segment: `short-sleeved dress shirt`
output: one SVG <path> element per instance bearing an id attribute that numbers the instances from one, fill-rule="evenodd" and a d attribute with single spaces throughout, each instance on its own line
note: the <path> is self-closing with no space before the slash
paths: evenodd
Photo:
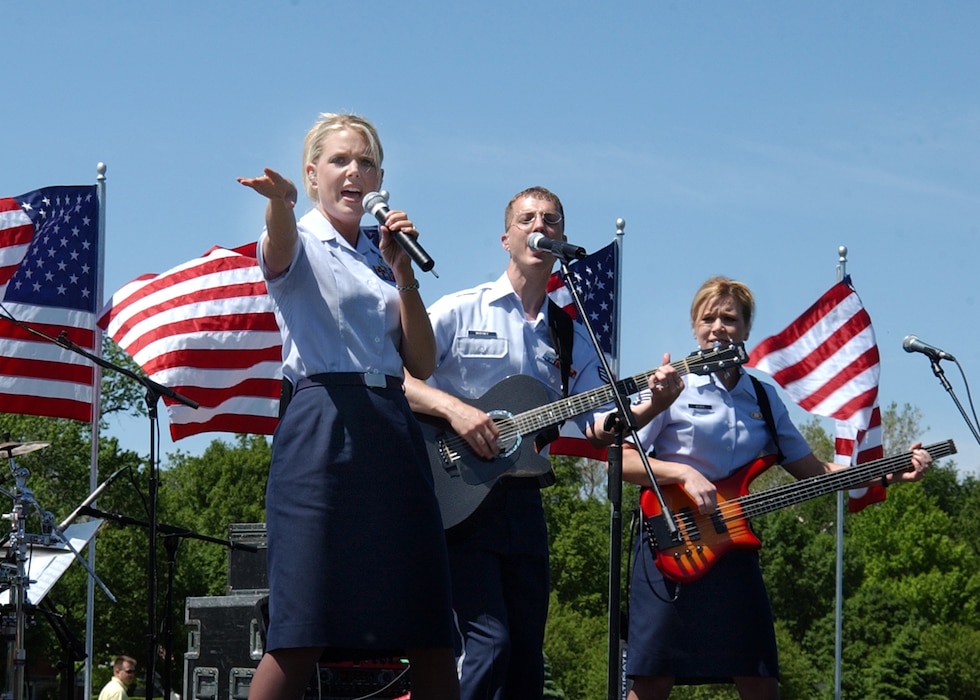
<path id="1" fill-rule="evenodd" d="M 758 403 L 750 377 L 742 371 L 739 381 L 730 393 L 714 376 L 689 375 L 685 377 L 685 388 L 671 406 L 638 431 L 640 442 L 646 451 L 655 450 L 656 458 L 690 465 L 711 481 L 719 481 L 763 454 L 774 454 L 776 450 Z M 763 383 L 768 395 L 779 440 L 779 445 L 788 463 L 803 458 L 812 450 L 790 419 L 785 406 L 771 385 Z"/>
<path id="2" fill-rule="evenodd" d="M 519 374 L 535 377 L 546 386 L 552 402 L 562 398 L 560 365 L 550 336 L 546 303 L 534 321 L 526 320 L 521 301 L 505 273 L 495 281 L 444 296 L 428 308 L 435 336 L 437 369 L 427 381 L 430 385 L 464 399 L 477 399 L 505 378 Z M 569 394 L 578 394 L 601 385 L 599 362 L 590 338 L 575 324 Z M 593 420 L 596 412 L 589 412 L 572 419 L 582 430 Z"/>
<path id="3" fill-rule="evenodd" d="M 299 379 L 320 373 L 337 372 L 375 372 L 397 377 L 403 376 L 403 362 L 398 350 L 401 341 L 400 304 L 392 273 L 368 233 L 372 229 L 362 228 L 355 248 L 350 245 L 318 210 L 312 209 L 297 222 L 299 243 L 295 257 L 285 272 L 273 278 L 269 277 L 262 256 L 262 244 L 268 233 L 264 231 L 259 240 L 257 255 L 270 294 L 275 304 L 276 316 L 282 336 L 284 375 L 295 384 Z"/>

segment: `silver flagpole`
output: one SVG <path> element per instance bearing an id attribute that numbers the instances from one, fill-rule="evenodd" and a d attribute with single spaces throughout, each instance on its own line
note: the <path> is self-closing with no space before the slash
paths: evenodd
<path id="1" fill-rule="evenodd" d="M 621 450 L 620 455 L 615 459 L 617 479 L 609 479 L 608 491 L 610 504 L 609 586 L 608 625 L 609 634 L 608 645 L 607 700 L 625 700 L 627 693 L 627 682 L 625 676 L 625 662 L 626 646 L 622 639 L 620 619 L 622 593 L 621 564 L 622 530 L 622 471 Z M 622 310 L 622 290 L 623 264 L 622 249 L 625 232 L 625 220 L 617 217 L 614 244 L 615 267 L 616 271 L 614 306 L 613 333 L 611 341 L 612 357 L 608 367 L 618 382 L 620 374 L 620 322 Z"/>
<path id="2" fill-rule="evenodd" d="M 96 317 L 101 313 L 104 300 L 105 221 L 106 187 L 106 164 L 99 162 L 97 166 L 97 192 L 99 204 L 99 235 L 98 266 L 96 298 L 98 302 Z M 92 663 L 94 651 L 94 620 L 95 580 L 93 576 L 87 578 L 86 599 L 85 661 L 84 676 L 84 698 L 92 698 Z M 90 461 L 90 492 L 94 492 L 99 486 L 98 473 L 99 424 L 101 410 L 101 365 L 94 365 L 92 421 L 91 429 L 92 437 Z M 96 545 L 97 537 L 94 537 L 88 549 L 89 570 L 94 572 L 96 568 Z M 101 358 L 103 349 L 102 334 L 96 326 L 94 337 L 93 354 Z"/>
<path id="3" fill-rule="evenodd" d="M 620 326 L 622 307 L 623 247 L 626 221 L 619 217 L 616 221 L 616 232 L 614 240 L 616 244 L 616 266 L 617 272 L 616 281 L 615 314 L 613 336 L 611 347 L 613 348 L 614 356 L 611 366 L 618 379 L 620 375 L 620 343 L 621 333 Z"/>
<path id="4" fill-rule="evenodd" d="M 842 614 L 843 592 L 843 549 L 844 527 L 844 500 L 845 492 L 838 490 L 837 495 L 837 524 L 835 607 L 835 635 L 834 696 L 835 700 L 841 700 L 842 674 Z M 839 259 L 837 269 L 837 282 L 842 281 L 846 275 L 847 251 L 846 246 L 838 246 Z"/>

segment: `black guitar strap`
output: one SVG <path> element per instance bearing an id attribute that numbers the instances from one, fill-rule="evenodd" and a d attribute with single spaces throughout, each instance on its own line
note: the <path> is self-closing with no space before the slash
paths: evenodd
<path id="1" fill-rule="evenodd" d="M 569 384 L 572 360 L 572 350 L 574 335 L 573 322 L 566 312 L 549 298 L 548 303 L 548 319 L 550 336 L 556 351 L 561 373 L 562 396 L 567 398 L 569 390 Z M 559 436 L 560 426 L 554 426 L 542 431 L 535 437 L 535 445 L 539 450 Z"/>
<path id="2" fill-rule="evenodd" d="M 549 299 L 548 304 L 548 320 L 551 339 L 556 351 L 561 372 L 563 398 L 568 396 L 572 359 L 572 349 L 574 334 L 573 321 L 559 306 Z M 555 483 L 556 477 L 553 470 L 539 476 L 507 478 L 501 481 L 509 488 L 545 488 Z M 537 433 L 534 439 L 535 448 L 539 451 L 560 436 L 560 426 L 551 426 Z"/>
<path id="3" fill-rule="evenodd" d="M 562 396 L 567 398 L 569 390 L 569 382 L 572 359 L 572 351 L 574 336 L 573 321 L 565 311 L 549 298 L 548 302 L 549 308 L 549 326 L 551 337 L 556 349 L 560 365 L 562 381 Z"/>
<path id="4" fill-rule="evenodd" d="M 755 391 L 758 404 L 768 429 L 776 447 L 778 464 L 784 462 L 784 456 L 779 446 L 778 439 L 778 434 L 776 429 L 771 407 L 767 393 L 762 383 L 750 373 L 749 377 L 752 382 Z"/>

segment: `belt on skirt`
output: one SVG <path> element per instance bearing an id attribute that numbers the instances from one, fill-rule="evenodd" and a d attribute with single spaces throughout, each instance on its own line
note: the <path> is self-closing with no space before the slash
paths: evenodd
<path id="1" fill-rule="evenodd" d="M 362 386 L 375 388 L 402 389 L 404 381 L 400 378 L 375 372 L 367 373 L 345 372 L 337 372 L 333 373 L 324 373 L 311 375 L 300 380 L 297 384 L 296 391 L 313 385 L 330 386 Z"/>

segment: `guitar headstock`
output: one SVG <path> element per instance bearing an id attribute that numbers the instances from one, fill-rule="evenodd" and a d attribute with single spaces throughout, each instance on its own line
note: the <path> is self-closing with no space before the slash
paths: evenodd
<path id="1" fill-rule="evenodd" d="M 743 343 L 731 343 L 727 346 L 717 345 L 710 349 L 700 349 L 693 352 L 683 361 L 690 373 L 705 375 L 730 367 L 741 365 L 747 363 L 749 359 Z"/>

